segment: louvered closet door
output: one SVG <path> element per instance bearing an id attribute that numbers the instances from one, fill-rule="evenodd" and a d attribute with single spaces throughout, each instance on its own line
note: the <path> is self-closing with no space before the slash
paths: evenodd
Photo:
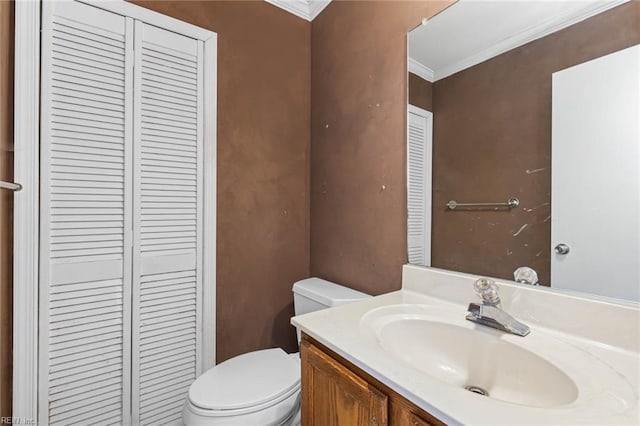
<path id="1" fill-rule="evenodd" d="M 199 373 L 202 254 L 202 154 L 202 42 L 136 21 L 135 32 L 135 80 L 134 226 L 133 341 L 133 420 L 141 425 L 170 423 L 179 420 L 189 386 Z"/>
<path id="2" fill-rule="evenodd" d="M 131 124 L 132 98 L 131 94 L 133 54 L 127 40 L 133 30 L 133 22 L 121 16 L 75 2 L 43 2 L 42 63 L 41 186 L 40 325 L 39 424 L 119 424 L 129 421 L 130 369 L 130 335 L 131 233 L 125 231 L 131 228 Z"/>
<path id="3" fill-rule="evenodd" d="M 414 107 L 410 105 L 408 115 L 407 154 L 407 179 L 408 221 L 407 227 L 408 257 L 409 263 L 430 266 L 431 196 L 431 113 Z"/>

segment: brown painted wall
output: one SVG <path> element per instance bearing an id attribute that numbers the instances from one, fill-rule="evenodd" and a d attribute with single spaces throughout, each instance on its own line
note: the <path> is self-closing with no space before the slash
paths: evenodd
<path id="1" fill-rule="evenodd" d="M 278 346 L 291 350 L 295 349 L 295 332 L 288 322 L 293 313 L 291 287 L 295 281 L 309 276 L 309 184 L 310 70 L 310 23 L 262 1 L 135 1 L 145 7 L 216 32 L 218 36 L 218 128 L 217 359 L 221 361 L 238 354 L 262 348 Z"/>
<path id="2" fill-rule="evenodd" d="M 373 294 L 399 289 L 401 282 L 401 267 L 407 260 L 406 237 L 406 185 L 405 181 L 407 78 L 406 53 L 406 33 L 425 17 L 429 17 L 446 6 L 449 2 L 333 1 L 312 23 L 311 50 L 312 55 L 311 200 L 311 273 Z"/>
<path id="3" fill-rule="evenodd" d="M 5 190 L 0 190 L 0 416 L 11 416 L 12 343 L 12 225 L 13 193 Z M 13 32 L 14 12 L 13 1 L 0 1 L 0 180 L 13 182 Z"/>
<path id="4" fill-rule="evenodd" d="M 433 216 L 432 265 L 437 267 L 511 279 L 517 267 L 527 265 L 537 270 L 541 282 L 548 285 L 550 277 L 551 106 L 551 73 L 639 43 L 640 43 L 640 2 L 635 1 L 523 46 L 435 83 L 433 90 L 434 113 Z M 505 200 L 512 196 L 519 197 L 521 206 L 513 211 L 447 211 L 444 204 L 449 200 L 485 202 Z"/>
<path id="5" fill-rule="evenodd" d="M 408 92 L 409 104 L 413 105 L 428 111 L 433 111 L 433 84 L 430 82 L 412 73 L 408 73 Z"/>

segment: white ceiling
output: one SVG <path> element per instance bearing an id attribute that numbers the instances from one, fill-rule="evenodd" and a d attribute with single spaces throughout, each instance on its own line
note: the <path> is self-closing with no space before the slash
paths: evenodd
<path id="1" fill-rule="evenodd" d="M 306 20 L 311 21 L 329 4 L 331 0 L 264 0 L 271 4 L 287 11 Z"/>
<path id="2" fill-rule="evenodd" d="M 512 49 L 571 25 L 603 11 L 623 3 L 628 0 L 460 0 L 449 8 L 409 33 L 408 39 L 409 51 L 409 67 L 411 71 L 430 81 L 436 81 Z"/>

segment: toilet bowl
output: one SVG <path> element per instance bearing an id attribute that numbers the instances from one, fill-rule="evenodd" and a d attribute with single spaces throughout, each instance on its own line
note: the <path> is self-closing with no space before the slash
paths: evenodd
<path id="1" fill-rule="evenodd" d="M 247 353 L 230 359 L 210 369 L 198 378 L 190 387 L 188 397 L 183 410 L 183 421 L 187 426 L 206 425 L 236 425 L 249 426 L 254 425 L 275 426 L 291 424 L 299 409 L 300 387 L 300 361 L 297 353 L 289 354 L 278 348 Z"/>
<path id="2" fill-rule="evenodd" d="M 296 426 L 300 424 L 300 361 L 298 353 L 288 354 L 279 348 L 255 351 L 237 356 L 213 367 L 196 379 L 190 387 L 183 411 L 183 423 L 187 426 L 223 425 L 228 426 Z M 363 293 L 316 278 L 310 278 L 295 283 L 293 287 L 295 315 L 299 315 L 371 297 Z"/>

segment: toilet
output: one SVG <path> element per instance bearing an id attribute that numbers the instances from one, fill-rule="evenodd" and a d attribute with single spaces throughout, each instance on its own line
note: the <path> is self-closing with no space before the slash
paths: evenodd
<path id="1" fill-rule="evenodd" d="M 190 387 L 183 411 L 183 421 L 186 426 L 220 425 L 229 426 L 292 426 L 300 424 L 300 362 L 299 353 L 288 354 L 279 348 L 273 348 L 251 352 L 237 356 L 221 363 L 210 369 L 196 379 Z M 309 278 L 295 283 L 292 290 L 293 294 L 295 315 L 300 315 L 364 299 L 371 296 L 318 278 Z M 298 342 L 301 337 L 298 330 Z"/>

